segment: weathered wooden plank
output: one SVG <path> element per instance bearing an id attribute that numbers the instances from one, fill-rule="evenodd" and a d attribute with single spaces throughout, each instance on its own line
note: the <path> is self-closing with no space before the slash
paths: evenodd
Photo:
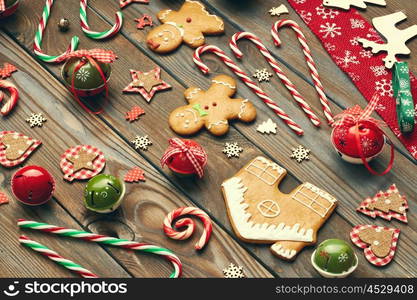
<path id="1" fill-rule="evenodd" d="M 192 183 L 187 183 L 183 181 L 178 182 L 188 193 L 193 194 L 195 199 L 200 198 L 202 203 L 211 209 L 209 211 L 219 213 L 215 215 L 220 218 L 228 225 L 227 218 L 224 211 L 220 211 L 223 206 L 220 194 L 219 192 L 215 198 L 207 192 L 213 191 L 213 187 L 218 187 L 223 179 L 231 175 L 249 159 L 259 152 L 255 149 L 247 149 L 254 146 L 245 139 L 239 136 L 233 129 L 226 138 L 232 140 L 236 139 L 244 145 L 246 151 L 239 162 L 232 162 L 222 157 L 209 166 L 209 174 L 203 182 L 199 182 L 197 187 Z M 185 59 L 179 59 L 179 51 L 172 56 L 157 57 L 154 54 L 153 59 L 165 59 L 164 65 L 169 66 L 169 69 L 179 71 L 174 73 L 181 74 L 182 82 L 191 82 L 195 80 L 206 86 L 208 81 L 198 74 L 196 70 L 187 71 L 187 67 L 192 67 L 192 63 L 185 60 L 191 51 L 183 46 L 180 50 L 186 52 Z M 157 127 L 158 124 L 152 123 L 144 119 L 142 123 L 141 129 L 146 128 L 146 133 L 152 132 L 160 135 L 161 139 L 154 143 L 159 149 L 152 148 L 152 152 L 145 156 L 156 163 L 166 146 L 166 138 L 171 135 L 165 124 L 161 124 L 162 127 Z M 176 106 L 181 105 L 182 101 L 182 97 L 181 92 L 177 92 L 174 86 L 173 97 L 171 93 L 169 98 L 164 95 L 160 95 L 156 100 L 162 101 L 167 100 L 166 105 L 156 112 L 152 109 L 155 105 L 151 105 L 147 111 L 147 116 L 158 117 L 161 113 L 165 116 Z M 125 129 L 121 119 L 121 115 L 124 110 L 120 108 L 125 104 L 116 103 L 116 105 L 113 100 L 113 105 L 117 106 L 117 112 L 121 114 L 116 116 L 116 110 L 108 110 L 108 115 L 105 116 L 113 126 L 119 129 L 125 136 L 129 136 L 131 132 Z M 324 238 L 327 236 L 339 236 L 335 230 L 336 229 L 344 228 L 345 235 L 349 229 L 348 223 L 339 217 L 335 216 L 319 237 Z M 286 272 L 283 276 L 291 276 L 291 274 L 308 274 L 312 270 L 303 270 L 303 263 L 301 257 L 293 265 L 283 264 Z M 213 142 L 213 139 L 206 134 L 200 134 L 197 139 L 204 145 L 217 151 L 213 153 L 219 153 L 221 149 L 221 144 L 225 139 L 220 139 Z M 283 152 L 280 157 L 285 161 L 289 159 L 285 154 L 288 150 L 288 144 L 295 144 L 294 140 L 287 143 L 287 136 L 285 136 L 283 146 L 280 150 L 280 144 L 273 145 L 274 151 L 270 152 L 274 157 L 279 157 L 277 152 Z M 262 250 L 263 257 L 275 267 L 281 264 L 278 260 L 271 259 L 270 254 L 263 248 L 255 247 Z M 289 179 L 285 181 L 284 190 L 294 186 L 299 182 L 293 179 Z M 121 76 L 126 77 L 126 71 L 122 72 L 115 67 L 115 75 L 117 81 Z M 120 90 L 128 82 L 120 83 L 115 83 L 113 80 L 112 84 L 113 88 L 117 85 Z M 170 65 L 168 60 L 176 61 L 181 60 L 185 62 L 185 65 L 178 64 L 174 66 L 172 61 Z M 368 272 L 369 276 L 375 276 L 372 269 L 364 270 L 364 273 Z M 245 126 L 237 125 L 237 127 L 240 132 L 249 127 Z M 125 53 L 133 53 L 130 48 L 126 47 Z M 308 258 L 308 252 L 302 256 L 305 258 L 304 265 Z M 325 235 L 327 229 L 331 230 L 330 235 Z M 118 44 L 119 36 L 112 42 Z M 138 54 L 141 62 L 146 61 Z M 222 174 L 222 177 L 212 175 L 214 174 Z M 303 115 L 297 111 L 300 119 Z M 130 99 L 130 97 L 122 97 L 128 103 L 125 99 Z M 294 139 L 287 134 L 289 140 Z M 246 96 L 251 94 L 246 91 Z M 265 109 L 261 106 L 260 110 Z M 22 42 L 26 39 L 23 37 Z M 305 126 L 309 127 L 306 122 Z M 311 174 L 307 177 L 311 178 Z M 335 178 L 336 185 L 338 183 Z M 210 184 L 206 183 L 210 180 Z M 190 76 L 191 73 L 195 76 Z M 107 116 L 110 115 L 111 119 Z"/>
<path id="2" fill-rule="evenodd" d="M 86 228 L 107 234 L 162 245 L 171 249 L 178 254 L 184 265 L 184 277 L 222 277 L 222 269 L 232 261 L 243 266 L 248 277 L 269 277 L 272 275 L 256 261 L 223 230 L 218 226 L 214 225 L 214 233 L 207 248 L 200 254 L 194 250 L 193 245 L 198 238 L 197 234 L 192 240 L 183 242 L 170 240 L 166 237 L 161 229 L 163 219 L 168 212 L 178 207 L 193 205 L 188 200 L 162 177 L 149 163 L 137 156 L 133 150 L 125 145 L 125 141 L 114 133 L 100 120 L 90 115 L 79 114 L 76 110 L 72 112 L 67 110 L 69 98 L 67 90 L 8 38 L 1 36 L 0 43 L 2 51 L 0 60 L 14 63 L 20 71 L 12 77 L 22 93 L 19 105 L 10 117 L 1 123 L 3 129 L 22 131 L 43 141 L 45 145 L 30 158 L 30 164 L 39 164 L 49 169 L 57 180 L 57 188 L 55 194 L 57 201 Z M 92 144 L 103 150 L 107 159 L 106 172 L 122 177 L 128 169 L 136 165 L 140 166 L 145 170 L 147 177 L 146 183 L 128 185 L 125 199 L 121 209 L 114 213 L 106 216 L 88 212 L 84 207 L 82 200 L 84 183 L 80 182 L 70 184 L 62 180 L 62 174 L 59 168 L 59 157 L 70 146 L 86 143 Z M 145 277 L 166 276 L 170 273 L 172 267 L 161 258 L 118 249 L 110 249 L 113 256 L 135 276 Z M 48 120 L 43 127 L 30 130 L 24 120 L 31 111 L 42 111 Z M 110 267 L 104 260 L 102 268 L 107 268 L 106 276 L 118 276 L 117 269 Z M 37 208 L 40 214 L 50 213 L 46 206 Z M 12 171 L 3 170 L 4 177 L 10 178 Z M 91 255 L 92 270 L 97 262 L 95 256 Z M 58 219 L 51 223 L 62 224 Z M 10 256 L 9 261 L 13 261 L 16 256 Z M 32 208 L 24 208 L 30 212 Z M 83 255 L 90 251 L 82 251 Z M 68 247 L 68 252 L 73 251 Z M 197 233 L 201 233 L 200 227 Z"/>

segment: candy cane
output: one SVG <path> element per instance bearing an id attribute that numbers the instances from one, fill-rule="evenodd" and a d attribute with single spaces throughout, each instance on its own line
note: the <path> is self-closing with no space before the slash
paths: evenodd
<path id="1" fill-rule="evenodd" d="M 90 271 L 75 263 L 70 260 L 66 259 L 60 255 L 56 252 L 37 242 L 23 235 L 19 237 L 19 242 L 23 245 L 39 253 L 67 269 L 68 269 L 78 274 L 84 278 L 98 278 L 98 276 Z"/>
<path id="2" fill-rule="evenodd" d="M 272 56 L 269 51 L 262 42 L 257 36 L 251 33 L 247 32 L 238 32 L 232 36 L 229 45 L 234 53 L 239 59 L 243 57 L 243 53 L 239 49 L 237 45 L 237 40 L 244 38 L 249 40 L 255 44 L 270 65 L 286 87 L 290 92 L 294 99 L 303 110 L 315 126 L 319 127 L 321 122 L 310 106 L 298 91 L 295 86 L 285 74 L 279 66 L 276 60 Z"/>
<path id="3" fill-rule="evenodd" d="M 288 26 L 292 28 L 295 32 L 300 43 L 305 57 L 306 62 L 309 68 L 311 76 L 314 82 L 314 86 L 319 96 L 323 111 L 328 122 L 330 125 L 334 122 L 332 113 L 330 108 L 329 101 L 324 91 L 324 88 L 321 82 L 316 65 L 311 55 L 311 51 L 309 47 L 305 36 L 302 31 L 300 26 L 294 21 L 286 19 L 278 21 L 273 25 L 271 32 L 275 44 L 278 48 L 282 43 L 278 35 L 278 30 L 284 26 Z"/>
<path id="4" fill-rule="evenodd" d="M 65 228 L 38 222 L 19 219 L 18 222 L 18 226 L 22 228 L 27 228 L 55 234 L 62 236 L 76 238 L 91 242 L 124 248 L 124 249 L 141 251 L 163 256 L 164 257 L 171 262 L 174 268 L 174 272 L 170 276 L 170 278 L 178 278 L 182 272 L 182 264 L 178 257 L 170 250 L 157 246 L 151 244 L 134 242 L 129 240 L 116 238 L 73 229 Z"/>
<path id="5" fill-rule="evenodd" d="M 303 135 L 303 131 L 300 126 L 293 121 L 263 90 L 257 86 L 255 82 L 225 54 L 225 52 L 216 46 L 212 45 L 208 45 L 204 46 L 201 46 L 196 49 L 193 58 L 194 62 L 204 74 L 209 74 L 209 69 L 202 61 L 200 57 L 203 53 L 207 52 L 211 52 L 217 55 L 244 83 L 271 109 L 298 135 Z"/>
<path id="6" fill-rule="evenodd" d="M 56 56 L 47 55 L 43 52 L 41 48 L 43 36 L 50 14 L 51 9 L 54 2 L 54 0 L 47 0 L 38 26 L 38 29 L 35 35 L 34 41 L 34 45 L 33 47 L 35 55 L 40 59 L 45 62 L 54 63 L 60 61 L 60 57 L 77 49 L 79 41 L 79 39 L 77 36 L 73 36 L 70 44 L 66 51 L 60 55 Z"/>
<path id="7" fill-rule="evenodd" d="M 5 89 L 9 91 L 10 95 L 10 99 L 6 102 L 2 108 L 1 107 L 0 113 L 4 116 L 8 115 L 16 105 L 19 99 L 19 93 L 17 88 L 15 85 L 8 81 L 2 80 L 0 80 L 0 89 L 4 88 Z M 4 98 L 4 94 L 1 90 L 0 93 L 0 101 L 1 103 Z"/>
<path id="8" fill-rule="evenodd" d="M 186 215 L 193 215 L 199 218 L 203 222 L 204 226 L 204 230 L 200 240 L 196 243 L 195 248 L 196 250 L 200 250 L 206 245 L 210 238 L 212 231 L 212 223 L 210 218 L 205 212 L 198 208 L 194 207 L 181 207 L 171 212 L 165 217 L 164 222 L 163 229 L 166 235 L 172 239 L 179 240 L 184 240 L 189 238 L 194 232 L 195 226 L 195 221 L 189 218 L 184 218 L 179 220 L 174 223 L 176 228 L 186 227 L 186 229 L 182 231 L 177 231 L 173 229 L 171 225 L 174 219 Z"/>
<path id="9" fill-rule="evenodd" d="M 87 12 L 87 0 L 80 0 L 80 13 L 81 27 L 86 36 L 93 39 L 103 39 L 111 37 L 118 33 L 122 26 L 123 20 L 123 16 L 122 12 L 118 11 L 116 14 L 116 19 L 115 23 L 112 28 L 106 31 L 100 32 L 92 31 L 88 23 Z"/>

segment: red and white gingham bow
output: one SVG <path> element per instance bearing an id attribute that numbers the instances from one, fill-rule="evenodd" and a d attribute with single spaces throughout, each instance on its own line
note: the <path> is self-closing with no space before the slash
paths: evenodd
<path id="1" fill-rule="evenodd" d="M 116 54 L 112 51 L 111 50 L 95 49 L 88 50 L 82 49 L 83 50 L 79 50 L 71 52 L 61 57 L 60 56 L 59 62 L 66 60 L 73 57 L 89 57 L 94 59 L 99 62 L 106 63 L 110 63 L 114 62 L 117 58 Z"/>
<path id="2" fill-rule="evenodd" d="M 17 71 L 17 68 L 13 65 L 9 63 L 5 63 L 3 68 L 0 68 L 0 79 L 4 79 L 10 77 L 13 72 Z M 1 8 L 1 4 L 0 6 Z"/>
<path id="3" fill-rule="evenodd" d="M 169 158 L 176 154 L 181 153 L 185 153 L 187 158 L 192 164 L 199 178 L 203 177 L 204 172 L 203 168 L 207 162 L 207 154 L 202 148 L 192 147 L 187 146 L 181 139 L 177 138 L 173 138 L 169 140 L 170 146 L 164 154 L 161 160 L 162 167 L 166 164 Z"/>
<path id="4" fill-rule="evenodd" d="M 353 126 L 357 124 L 361 121 L 368 121 L 375 124 L 378 127 L 384 124 L 384 123 L 371 117 L 370 116 L 375 109 L 379 102 L 379 98 L 376 93 L 363 111 L 359 105 L 355 105 L 354 107 L 350 108 L 343 112 L 335 116 L 335 123 L 332 125 L 336 128 L 345 127 L 349 127 Z"/>
<path id="5" fill-rule="evenodd" d="M 5 5 L 5 1 L 4 0 L 0 0 L 0 12 L 1 12 L 5 11 L 6 7 Z"/>

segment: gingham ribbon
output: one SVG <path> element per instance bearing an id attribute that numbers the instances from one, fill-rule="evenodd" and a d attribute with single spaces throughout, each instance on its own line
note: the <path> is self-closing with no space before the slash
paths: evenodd
<path id="1" fill-rule="evenodd" d="M 59 58 L 59 61 L 63 61 L 71 58 L 76 57 L 80 58 L 85 57 L 92 58 L 99 62 L 104 63 L 110 63 L 114 62 L 117 58 L 117 56 L 112 50 L 94 49 L 89 50 L 81 49 L 83 50 L 79 50 L 68 53 L 64 55 Z"/>
<path id="2" fill-rule="evenodd" d="M 17 71 L 17 68 L 13 65 L 9 63 L 5 63 L 3 67 L 4 68 L 0 68 L 0 79 L 4 79 L 10 77 L 13 72 Z M 1 8 L 0 10 L 1 12 Z"/>
<path id="3" fill-rule="evenodd" d="M 0 0 L 0 12 L 1 12 L 5 11 L 6 7 L 5 5 L 5 1 L 4 0 Z"/>
<path id="4" fill-rule="evenodd" d="M 374 123 L 378 128 L 384 123 L 371 117 L 370 116 L 377 106 L 378 104 L 379 98 L 376 93 L 363 111 L 360 106 L 356 106 L 341 113 L 335 116 L 335 120 L 334 127 L 336 128 L 345 127 L 349 127 L 353 126 L 361 121 L 365 120 Z"/>
<path id="5" fill-rule="evenodd" d="M 199 177 L 203 177 L 204 172 L 203 168 L 207 162 L 207 156 L 206 152 L 202 149 L 187 146 L 181 139 L 177 138 L 173 138 L 169 140 L 170 146 L 164 154 L 161 160 L 162 167 L 166 164 L 170 157 L 176 154 L 185 153 L 186 157 L 192 164 Z"/>

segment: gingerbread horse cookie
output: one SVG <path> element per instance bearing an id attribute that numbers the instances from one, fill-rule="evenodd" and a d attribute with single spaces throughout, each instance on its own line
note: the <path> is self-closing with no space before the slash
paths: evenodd
<path id="1" fill-rule="evenodd" d="M 158 18 L 163 24 L 150 31 L 147 37 L 147 43 L 150 49 L 158 53 L 167 53 L 172 51 L 179 47 L 182 42 L 184 42 L 193 48 L 197 48 L 205 43 L 205 39 L 204 34 L 219 34 L 224 32 L 224 22 L 218 17 L 214 15 L 210 15 L 205 8 L 200 2 L 186 0 L 185 2 L 179 11 L 165 10 L 160 11 L 157 16 Z"/>
<path id="2" fill-rule="evenodd" d="M 305 183 L 299 186 L 289 194 L 285 194 L 279 191 L 278 185 L 286 175 L 287 171 L 278 165 L 263 157 L 257 157 L 251 161 L 233 177 L 223 182 L 222 189 L 232 227 L 239 238 L 244 241 L 253 243 L 272 244 L 271 249 L 273 254 L 285 260 L 292 260 L 306 246 L 316 243 L 318 231 L 333 212 L 337 204 L 337 200 L 328 193 L 309 183 Z"/>
<path id="3" fill-rule="evenodd" d="M 236 82 L 232 77 L 225 75 L 218 75 L 212 80 L 212 84 L 207 91 L 203 91 L 199 88 L 193 87 L 186 90 L 184 94 L 189 103 L 188 105 L 177 108 L 171 114 L 169 118 L 170 127 L 177 133 L 183 135 L 190 135 L 196 133 L 204 126 L 213 134 L 217 136 L 223 135 L 228 131 L 229 125 L 228 120 L 237 119 L 246 122 L 253 121 L 256 117 L 256 110 L 252 103 L 245 99 L 234 99 L 229 97 L 234 95 L 236 91 Z"/>

